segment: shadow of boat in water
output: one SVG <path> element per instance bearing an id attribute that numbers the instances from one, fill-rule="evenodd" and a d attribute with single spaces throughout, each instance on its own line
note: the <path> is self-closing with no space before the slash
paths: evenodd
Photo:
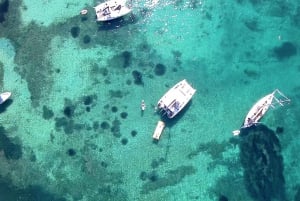
<path id="1" fill-rule="evenodd" d="M 137 22 L 137 18 L 136 16 L 132 14 L 128 14 L 128 15 L 115 19 L 109 21 L 103 22 L 97 22 L 100 26 L 99 25 L 98 31 L 103 31 L 114 30 L 127 26 L 131 24 L 135 24 Z"/>
<path id="2" fill-rule="evenodd" d="M 4 102 L 5 103 L 0 104 L 0 114 L 5 112 L 9 106 L 13 103 L 13 100 L 11 99 L 9 99 Z"/>
<path id="3" fill-rule="evenodd" d="M 180 120 L 184 117 L 186 112 L 188 111 L 192 104 L 193 100 L 189 101 L 185 107 L 173 118 L 171 118 L 171 119 L 167 117 L 167 115 L 162 113 L 161 118 L 162 121 L 165 122 L 167 128 L 171 128 Z"/>

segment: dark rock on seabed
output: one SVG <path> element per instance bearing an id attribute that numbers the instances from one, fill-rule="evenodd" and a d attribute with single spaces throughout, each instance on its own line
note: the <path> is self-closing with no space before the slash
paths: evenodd
<path id="1" fill-rule="evenodd" d="M 279 140 L 274 132 L 267 127 L 263 125 L 258 125 L 242 130 L 241 134 L 240 153 L 240 157 L 242 165 L 244 169 L 244 178 L 247 189 L 249 193 L 255 200 L 262 201 L 271 201 L 275 199 L 279 200 L 284 201 L 286 200 L 285 193 L 285 181 L 283 173 L 283 159 L 281 155 L 281 146 Z"/>

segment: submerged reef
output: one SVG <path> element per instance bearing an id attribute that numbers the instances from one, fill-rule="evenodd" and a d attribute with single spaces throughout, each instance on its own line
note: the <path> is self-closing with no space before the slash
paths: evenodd
<path id="1" fill-rule="evenodd" d="M 123 98 L 124 94 L 121 90 L 109 90 L 109 94 L 110 98 Z"/>
<path id="2" fill-rule="evenodd" d="M 84 95 L 83 100 L 84 105 L 91 105 L 93 103 L 94 99 L 95 97 L 96 99 L 96 96 L 90 95 L 86 96 L 85 97 Z"/>
<path id="3" fill-rule="evenodd" d="M 107 121 L 103 121 L 100 125 L 100 126 L 103 130 L 111 128 L 110 127 L 110 126 L 108 122 Z"/>
<path id="4" fill-rule="evenodd" d="M 122 137 L 121 136 L 121 134 L 120 127 L 121 123 L 116 117 L 112 122 L 111 133 L 112 131 L 113 136 L 117 137 L 118 138 Z"/>
<path id="5" fill-rule="evenodd" d="M 173 186 L 181 182 L 186 176 L 190 175 L 195 174 L 197 170 L 192 166 L 181 166 L 177 168 L 176 169 L 167 171 L 164 177 L 160 177 L 158 173 L 155 171 L 151 171 L 150 173 L 144 172 L 144 171 L 140 173 L 139 178 L 143 181 L 145 182 L 142 187 L 142 189 L 141 193 L 143 194 L 147 194 L 158 189 L 167 187 L 168 186 Z"/>
<path id="6" fill-rule="evenodd" d="M 65 117 L 57 117 L 53 120 L 55 120 L 55 130 L 57 131 L 61 131 L 61 127 L 65 133 L 66 134 L 71 134 L 75 132 L 73 131 L 79 131 L 83 129 L 84 127 L 84 125 L 82 124 L 75 123 L 73 119 L 69 119 Z"/>
<path id="7" fill-rule="evenodd" d="M 54 115 L 54 113 L 51 109 L 44 105 L 43 108 L 43 115 L 42 115 L 45 120 L 47 120 L 51 119 Z"/>
<path id="8" fill-rule="evenodd" d="M 70 31 L 73 38 L 77 38 L 79 36 L 80 32 L 80 27 L 76 26 L 75 26 L 73 27 L 72 27 Z"/>
<path id="9" fill-rule="evenodd" d="M 4 72 L 4 66 L 2 62 L 0 60 L 0 86 L 3 86 Z"/>
<path id="10" fill-rule="evenodd" d="M 298 186 L 297 191 L 294 197 L 294 201 L 300 201 L 300 186 Z"/>
<path id="11" fill-rule="evenodd" d="M 15 200 L 24 201 L 42 201 L 40 200 L 47 201 L 66 201 L 66 199 L 62 197 L 60 197 L 56 195 L 46 191 L 42 186 L 35 185 L 31 185 L 25 188 L 21 188 L 13 184 L 6 178 L 4 178 L 0 176 L 0 200 L 3 201 L 17 201 Z"/>
<path id="12" fill-rule="evenodd" d="M 121 144 L 124 145 L 126 145 L 128 143 L 128 139 L 126 138 L 122 138 L 121 140 Z"/>
<path id="13" fill-rule="evenodd" d="M 128 115 L 128 113 L 126 112 L 122 112 L 121 111 L 120 116 L 122 119 L 126 119 Z"/>
<path id="14" fill-rule="evenodd" d="M 137 135 L 137 131 L 136 130 L 132 130 L 131 132 L 131 136 L 134 137 Z"/>
<path id="15" fill-rule="evenodd" d="M 7 137 L 7 133 L 4 127 L 0 126 L 0 151 L 2 151 L 3 150 L 5 158 L 8 159 L 16 160 L 21 158 L 22 156 L 22 149 L 20 145 L 15 143 L 9 138 Z"/>
<path id="16" fill-rule="evenodd" d="M 296 45 L 290 42 L 285 42 L 280 45 L 282 46 L 276 47 L 274 48 L 273 51 L 275 55 L 275 57 L 279 60 L 287 59 L 297 54 L 297 49 Z"/>
<path id="17" fill-rule="evenodd" d="M 0 23 L 4 22 L 5 20 L 5 15 L 8 11 L 9 5 L 9 1 L 7 0 L 0 0 Z"/>
<path id="18" fill-rule="evenodd" d="M 228 198 L 226 196 L 222 195 L 219 197 L 219 201 L 228 201 Z"/>
<path id="19" fill-rule="evenodd" d="M 129 67 L 131 63 L 132 53 L 128 51 L 124 51 L 123 53 L 122 51 L 122 56 L 124 61 L 123 64 L 124 69 L 125 68 Z"/>
<path id="20" fill-rule="evenodd" d="M 230 145 L 229 143 L 225 141 L 220 143 L 214 140 L 204 143 L 200 143 L 196 149 L 188 154 L 188 158 L 191 159 L 193 158 L 199 154 L 204 152 L 208 154 L 212 157 L 213 160 L 218 160 L 223 158 L 223 155 L 222 155 Z"/>
<path id="21" fill-rule="evenodd" d="M 130 66 L 132 62 L 132 53 L 130 51 L 126 50 L 122 52 L 115 55 L 110 59 L 109 66 L 111 66 L 116 69 L 122 69 L 130 67 Z"/>
<path id="22" fill-rule="evenodd" d="M 83 43 L 86 44 L 87 44 L 91 42 L 91 37 L 89 35 L 85 35 L 83 38 Z"/>
<path id="23" fill-rule="evenodd" d="M 71 148 L 67 150 L 67 154 L 72 157 L 73 156 L 77 155 L 76 154 L 76 153 L 75 149 Z"/>
<path id="24" fill-rule="evenodd" d="M 162 64 L 160 64 L 160 63 L 156 65 L 154 69 L 154 71 L 155 75 L 160 76 L 164 75 L 166 72 L 166 66 Z"/>
<path id="25" fill-rule="evenodd" d="M 134 70 L 133 72 L 132 70 L 132 75 L 134 79 L 134 83 L 137 85 L 144 85 L 143 79 L 141 78 L 143 78 L 142 73 L 136 70 Z"/>
<path id="26" fill-rule="evenodd" d="M 247 190 L 251 196 L 255 199 L 259 201 L 270 201 L 274 199 L 274 198 L 282 201 L 286 200 L 285 197 L 285 182 L 283 174 L 283 159 L 281 155 L 281 148 L 280 143 L 275 133 L 264 125 L 258 125 L 247 129 L 243 129 L 241 133 L 240 153 L 240 157 L 241 161 L 244 171 L 244 178 Z"/>

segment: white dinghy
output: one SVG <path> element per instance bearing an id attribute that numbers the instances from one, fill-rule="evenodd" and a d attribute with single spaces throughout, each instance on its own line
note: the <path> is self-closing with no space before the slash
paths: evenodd
<path id="1" fill-rule="evenodd" d="M 154 138 L 152 139 L 159 140 L 160 137 L 162 133 L 164 128 L 165 128 L 165 123 L 162 121 L 158 121 L 158 122 L 152 137 Z"/>
<path id="2" fill-rule="evenodd" d="M 247 115 L 241 128 L 246 128 L 256 124 L 260 122 L 258 121 L 263 117 L 270 107 L 275 108 L 277 105 L 284 106 L 284 103 L 290 102 L 290 99 L 285 96 L 282 92 L 277 89 L 271 93 L 265 96 L 256 102 L 250 110 Z M 240 129 L 238 130 L 233 131 L 233 135 L 239 135 L 240 133 Z"/>
<path id="3" fill-rule="evenodd" d="M 4 92 L 0 94 L 0 104 L 4 103 L 4 102 L 10 98 L 11 94 L 11 92 Z"/>
<path id="4" fill-rule="evenodd" d="M 97 21 L 103 21 L 101 22 L 108 21 L 124 16 L 128 14 L 132 11 L 127 5 L 127 4 L 126 0 L 110 0 L 103 3 L 101 3 L 95 7 L 94 8 L 96 13 L 97 19 Z"/>

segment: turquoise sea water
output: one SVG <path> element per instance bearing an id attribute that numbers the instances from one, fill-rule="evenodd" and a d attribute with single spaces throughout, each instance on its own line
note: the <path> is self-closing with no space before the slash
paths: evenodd
<path id="1" fill-rule="evenodd" d="M 96 23 L 93 8 L 99 2 L 76 0 L 71 1 L 53 0 L 0 0 L 0 82 L 1 92 L 12 91 L 12 98 L 0 106 L 0 201 L 148 201 L 152 200 L 181 201 L 195 200 L 208 201 L 300 201 L 299 151 L 300 93 L 300 61 L 299 57 L 300 33 L 300 3 L 295 0 L 224 0 L 216 1 L 186 0 L 132 1 L 133 14 L 109 23 Z M 190 105 L 174 120 L 166 121 L 167 126 L 158 142 L 153 142 L 152 134 L 160 117 L 154 110 L 157 101 L 170 87 L 185 77 L 197 90 Z M 232 137 L 232 130 L 238 129 L 251 106 L 260 98 L 277 88 L 291 99 L 291 103 L 281 108 L 271 109 L 262 120 L 263 125 L 248 130 L 240 136 Z M 145 100 L 147 107 L 143 115 L 140 110 L 141 100 Z M 90 12 L 85 16 L 80 16 L 79 11 L 85 8 Z"/>

